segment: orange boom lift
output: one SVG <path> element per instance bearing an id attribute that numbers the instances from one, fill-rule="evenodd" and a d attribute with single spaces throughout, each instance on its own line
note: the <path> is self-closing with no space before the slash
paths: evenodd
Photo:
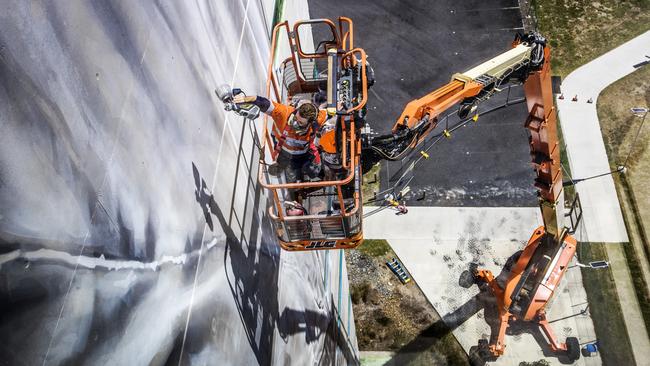
<path id="1" fill-rule="evenodd" d="M 276 25 L 273 31 L 266 92 L 269 99 L 284 103 L 304 99 L 313 100 L 318 93 L 326 98 L 326 111 L 336 122 L 336 148 L 348 175 L 339 180 L 285 183 L 269 174 L 267 167 L 275 161 L 273 124 L 266 118 L 261 146 L 259 178 L 260 184 L 269 191 L 272 202 L 268 210 L 281 247 L 286 250 L 344 249 L 357 247 L 363 240 L 361 182 L 363 172 L 382 160 L 401 160 L 424 142 L 437 125 L 444 112 L 455 106 L 461 121 L 477 111 L 478 105 L 511 84 L 523 84 L 529 113 L 525 126 L 530 132 L 530 151 L 544 224 L 535 230 L 502 287 L 490 271 L 473 268 L 474 279 L 487 284 L 496 297 L 501 326 L 491 342 L 483 340 L 479 343 L 484 354 L 497 357 L 505 351 L 504 336 L 510 320 L 536 321 L 547 337 L 553 351 L 568 353 L 569 358 L 576 359 L 579 355 L 577 339 L 568 338 L 566 343 L 559 343 L 546 320 L 545 307 L 553 295 L 576 250 L 576 242 L 564 225 L 564 202 L 556 117 L 550 81 L 550 50 L 544 38 L 535 33 L 517 36 L 509 50 L 465 72 L 454 74 L 449 83 L 422 97 L 408 103 L 389 134 L 378 136 L 367 131 L 365 117 L 368 88 L 374 83 L 373 72 L 367 62 L 365 50 L 354 47 L 353 22 L 348 18 L 340 17 L 336 23 L 326 19 L 299 21 L 291 29 L 287 21 Z M 306 214 L 298 216 L 287 216 L 285 209 L 292 190 L 302 195 Z"/>

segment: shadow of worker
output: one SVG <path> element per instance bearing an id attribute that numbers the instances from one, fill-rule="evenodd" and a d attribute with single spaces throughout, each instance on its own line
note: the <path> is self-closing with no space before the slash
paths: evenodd
<path id="1" fill-rule="evenodd" d="M 237 222 L 240 233 L 239 237 L 235 234 L 232 224 L 227 221 L 226 217 L 202 178 L 195 164 L 192 162 L 195 184 L 195 197 L 202 209 L 207 224 L 213 232 L 215 228 L 212 216 L 216 217 L 216 223 L 226 236 L 226 245 L 224 253 L 224 268 L 227 280 L 249 343 L 259 365 L 268 365 L 272 364 L 273 338 L 276 324 L 279 317 L 278 304 L 278 273 L 280 254 L 276 244 L 264 238 L 273 238 L 270 222 L 266 215 L 259 216 L 258 209 L 261 192 L 259 185 L 255 188 L 252 207 L 243 209 L 250 209 L 252 218 L 249 226 L 245 221 Z"/>

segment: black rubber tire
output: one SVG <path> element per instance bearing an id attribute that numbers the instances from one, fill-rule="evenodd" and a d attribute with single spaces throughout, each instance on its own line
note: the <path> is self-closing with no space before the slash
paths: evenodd
<path id="1" fill-rule="evenodd" d="M 469 264 L 469 270 L 475 278 L 478 271 L 478 264 L 473 262 Z"/>
<path id="2" fill-rule="evenodd" d="M 466 104 L 462 103 L 459 105 L 458 114 L 459 118 L 462 120 L 466 119 L 472 110 L 473 104 Z"/>
<path id="3" fill-rule="evenodd" d="M 567 356 L 571 362 L 575 361 L 579 359 L 581 354 L 580 351 L 580 345 L 578 339 L 575 337 L 569 337 L 567 339 L 566 338 Z"/>
<path id="4" fill-rule="evenodd" d="M 459 286 L 463 287 L 464 288 L 470 288 L 475 283 L 475 279 L 474 275 L 471 270 L 466 270 L 461 273 L 461 275 L 459 279 Z"/>

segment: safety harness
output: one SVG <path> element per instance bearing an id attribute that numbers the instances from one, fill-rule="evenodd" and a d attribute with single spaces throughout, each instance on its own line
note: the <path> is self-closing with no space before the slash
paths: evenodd
<path id="1" fill-rule="evenodd" d="M 286 142 L 287 137 L 292 127 L 287 123 L 275 147 L 273 154 L 275 159 L 277 158 Z M 314 158 L 313 162 L 318 165 L 321 164 L 321 160 L 320 153 L 314 142 L 316 140 L 313 138 L 309 138 L 308 149 L 312 154 Z M 320 137 L 319 134 L 319 126 L 317 120 L 314 120 L 310 125 L 311 132 L 310 130 L 305 133 L 309 134 L 313 132 L 315 133 L 316 137 Z"/>

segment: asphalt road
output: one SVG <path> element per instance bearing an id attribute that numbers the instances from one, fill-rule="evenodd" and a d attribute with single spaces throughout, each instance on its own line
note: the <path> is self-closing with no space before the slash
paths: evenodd
<path id="1" fill-rule="evenodd" d="M 516 32 L 523 31 L 520 11 L 516 0 L 482 1 L 454 1 L 398 0 L 356 1 L 333 0 L 325 2 L 309 1 L 311 18 L 331 18 L 346 16 L 352 18 L 355 28 L 355 46 L 364 48 L 375 71 L 377 81 L 370 94 L 368 120 L 376 131 L 385 132 L 391 128 L 408 102 L 425 95 L 448 82 L 453 73 L 464 71 L 508 49 Z M 523 126 L 527 113 L 523 103 L 480 116 L 479 122 L 460 129 L 448 140 L 443 140 L 429 151 L 431 158 L 417 168 L 417 173 L 409 185 L 412 193 L 406 197 L 408 205 L 439 206 L 536 206 L 537 200 L 533 186 L 534 172 L 530 166 L 527 134 Z M 382 163 L 381 178 L 382 189 L 394 184 L 399 176 L 400 163 Z M 524 96 L 520 88 L 513 91 L 512 97 Z M 501 103 L 491 99 L 484 108 Z"/>

